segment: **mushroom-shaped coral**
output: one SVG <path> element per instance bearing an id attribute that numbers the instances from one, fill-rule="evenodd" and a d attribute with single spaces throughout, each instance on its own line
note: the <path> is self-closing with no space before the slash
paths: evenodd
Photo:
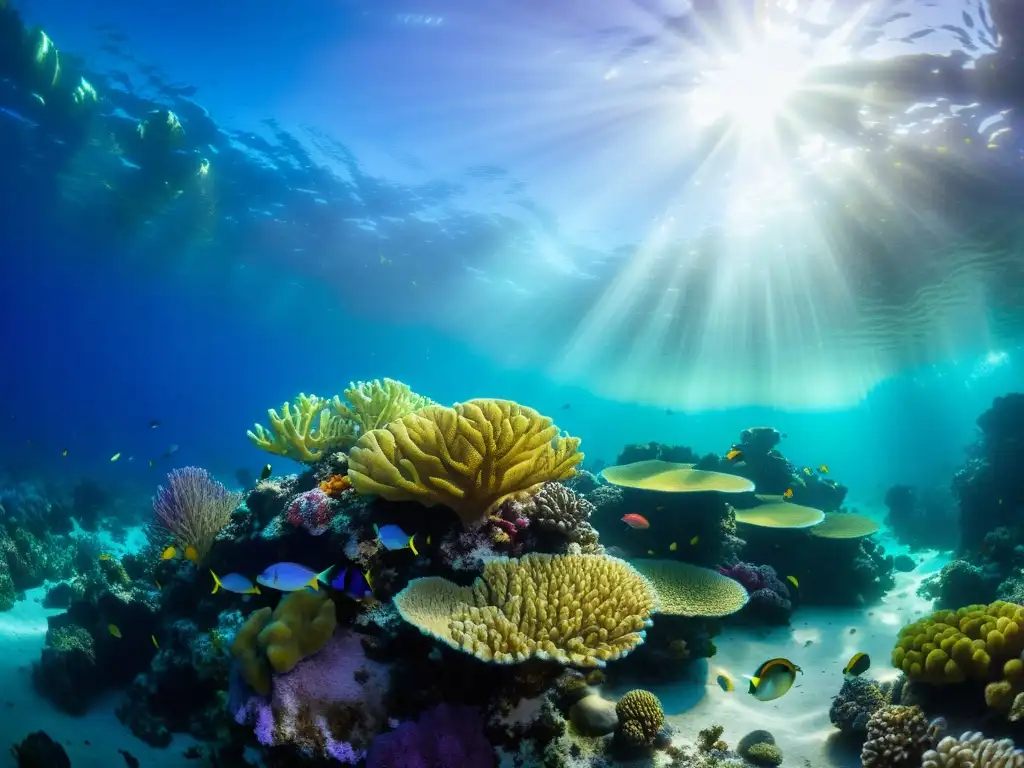
<path id="1" fill-rule="evenodd" d="M 343 392 L 345 400 L 336 395 L 333 401 L 334 411 L 344 420 L 355 425 L 359 434 L 363 434 L 371 430 L 384 427 L 388 424 L 434 403 L 430 399 L 412 392 L 409 386 L 399 381 L 387 378 L 368 382 L 351 383 L 349 388 Z"/>
<path id="2" fill-rule="evenodd" d="M 270 430 L 257 423 L 247 435 L 254 445 L 273 454 L 312 464 L 331 452 L 351 445 L 356 437 L 355 424 L 330 412 L 330 402 L 315 395 L 300 394 L 293 403 L 284 403 L 281 415 L 274 409 L 269 409 Z"/>
<path id="3" fill-rule="evenodd" d="M 498 559 L 487 562 L 482 575 L 468 588 L 435 576 L 415 579 L 393 599 L 397 610 L 407 622 L 451 647 L 490 662 L 515 664 L 537 656 L 580 667 L 603 666 L 606 661 L 625 656 L 642 642 L 656 604 L 655 594 L 643 577 L 622 560 L 594 555 L 546 555 L 534 553 L 517 560 Z"/>
<path id="4" fill-rule="evenodd" d="M 658 598 L 658 611 L 668 615 L 714 618 L 730 615 L 742 609 L 749 599 L 747 589 L 737 581 L 716 571 L 679 561 L 670 560 L 638 559 L 630 563 L 650 584 Z"/>
<path id="5" fill-rule="evenodd" d="M 737 523 L 760 527 L 783 529 L 793 529 L 806 528 L 818 525 L 825 519 L 825 513 L 814 508 L 789 502 L 781 496 L 757 495 L 757 499 L 762 502 L 759 506 L 746 509 L 735 509 L 735 515 Z"/>
<path id="6" fill-rule="evenodd" d="M 854 513 L 828 513 L 820 523 L 811 528 L 811 534 L 819 538 L 836 539 L 852 539 L 865 537 L 876 533 L 879 529 L 878 522 L 866 516 Z"/>
<path id="7" fill-rule="evenodd" d="M 415 501 L 427 506 L 444 505 L 455 511 L 468 529 L 484 522 L 506 498 L 527 498 L 546 482 L 571 478 L 584 455 L 578 451 L 580 439 L 561 436 L 550 418 L 510 401 L 483 399 L 447 407 L 429 406 L 361 436 L 350 452 L 348 473 L 355 489 L 362 494 L 377 494 L 390 501 Z"/>
<path id="8" fill-rule="evenodd" d="M 616 705 L 616 712 L 618 719 L 618 729 L 615 735 L 625 744 L 635 747 L 649 746 L 653 744 L 656 737 L 664 722 L 664 712 L 659 699 L 651 692 L 640 689 L 634 689 L 623 695 Z"/>
<path id="9" fill-rule="evenodd" d="M 648 460 L 605 468 L 601 473 L 602 477 L 611 484 L 628 488 L 673 493 L 700 492 L 740 493 L 754 491 L 754 484 L 746 478 L 724 473 L 695 469 L 694 465 L 655 460 Z"/>
<path id="10" fill-rule="evenodd" d="M 867 739 L 862 749 L 861 756 L 863 768 L 917 768 L 925 751 L 930 745 L 929 724 L 920 708 L 915 706 L 888 705 L 879 709 L 869 719 L 867 725 Z"/>
<path id="11" fill-rule="evenodd" d="M 1011 739 L 996 740 L 984 738 L 981 732 L 965 732 L 959 738 L 948 736 L 942 739 L 933 750 L 926 752 L 923 757 L 922 768 L 1024 768 L 1024 753 L 1016 749 Z"/>
<path id="12" fill-rule="evenodd" d="M 231 645 L 231 654 L 239 660 L 242 677 L 251 688 L 263 696 L 270 692 L 271 671 L 281 674 L 291 671 L 301 659 L 317 653 L 330 639 L 336 627 L 335 604 L 322 592 L 303 590 L 287 594 L 272 613 L 269 607 L 254 611 L 238 631 Z"/>
<path id="13" fill-rule="evenodd" d="M 892 656 L 893 665 L 903 670 L 909 679 L 937 684 L 954 683 L 970 680 L 991 683 L 986 691 L 986 699 L 992 707 L 1008 708 L 1013 699 L 1013 692 L 1024 680 L 1024 663 L 1020 658 L 1024 645 L 1024 606 L 997 601 L 987 606 L 978 605 L 967 606 L 956 611 L 942 610 L 909 625 L 900 631 Z M 997 687 L 991 687 L 997 683 L 1008 683 Z"/>

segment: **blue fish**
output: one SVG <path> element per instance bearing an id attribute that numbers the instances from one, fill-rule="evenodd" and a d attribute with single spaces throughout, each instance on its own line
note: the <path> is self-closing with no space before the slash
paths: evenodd
<path id="1" fill-rule="evenodd" d="M 343 592 L 354 600 L 361 601 L 373 597 L 368 577 L 364 571 L 354 567 L 342 569 L 332 580 L 330 586 L 335 589 Z"/>
<path id="2" fill-rule="evenodd" d="M 219 578 L 211 568 L 210 573 L 214 582 L 214 587 L 211 594 L 215 594 L 221 589 L 238 594 L 246 595 L 253 594 L 260 594 L 260 588 L 254 585 L 252 581 L 243 575 L 236 573 L 231 573 Z"/>
<path id="3" fill-rule="evenodd" d="M 336 566 L 331 566 L 323 571 L 318 573 L 300 564 L 288 562 L 283 562 L 269 566 L 255 579 L 260 585 L 280 591 L 297 591 L 307 587 L 318 591 L 319 583 L 330 584 L 330 575 Z"/>
<path id="4" fill-rule="evenodd" d="M 418 552 L 414 543 L 414 536 L 410 536 L 403 531 L 398 525 L 389 524 L 379 528 L 374 523 L 374 529 L 381 544 L 388 550 L 398 550 L 408 548 L 412 550 L 413 554 L 418 556 Z"/>

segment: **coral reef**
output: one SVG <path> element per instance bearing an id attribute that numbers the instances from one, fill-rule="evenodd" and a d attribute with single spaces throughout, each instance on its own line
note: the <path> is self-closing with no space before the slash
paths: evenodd
<path id="1" fill-rule="evenodd" d="M 830 720 L 834 726 L 844 733 L 865 733 L 869 719 L 880 709 L 889 703 L 889 696 L 876 681 L 860 677 L 854 677 L 845 680 L 839 692 L 833 699 L 829 713 Z"/>
<path id="2" fill-rule="evenodd" d="M 443 703 L 428 710 L 416 721 L 404 722 L 393 731 L 377 737 L 372 744 L 367 757 L 367 768 L 447 768 L 451 766 L 463 766 L 475 768 L 491 768 L 496 762 L 493 747 L 484 735 L 485 723 L 479 711 L 474 708 Z"/>
<path id="3" fill-rule="evenodd" d="M 931 734 L 928 721 L 920 708 L 913 706 L 887 705 L 877 710 L 867 721 L 867 736 L 861 754 L 863 768 L 919 768 L 923 754 L 930 748 Z"/>
<path id="4" fill-rule="evenodd" d="M 985 569 L 961 559 L 955 559 L 946 564 L 939 573 L 924 580 L 917 593 L 924 597 L 936 600 L 937 607 L 947 609 L 959 606 L 987 603 L 996 597 L 997 588 L 1002 591 L 997 574 L 989 569 Z M 1012 583 L 1007 585 L 1007 591 L 1012 591 Z"/>
<path id="5" fill-rule="evenodd" d="M 470 587 L 463 587 L 438 577 L 417 578 L 393 599 L 401 617 L 427 635 L 485 661 L 516 663 L 533 657 L 553 659 L 576 666 L 601 666 L 609 660 L 624 656 L 644 641 L 644 632 L 656 607 L 656 597 L 644 579 L 625 562 L 601 556 L 529 554 L 518 560 L 497 559 L 486 563 L 482 576 Z"/>
<path id="6" fill-rule="evenodd" d="M 912 486 L 894 485 L 885 493 L 884 502 L 888 510 L 884 523 L 901 543 L 907 544 L 911 549 L 950 549 L 956 547 L 959 530 L 955 502 L 950 494 L 934 488 L 919 489 Z"/>
<path id="7" fill-rule="evenodd" d="M 343 392 L 344 400 L 336 395 L 333 400 L 334 410 L 340 418 L 354 425 L 356 434 L 361 435 L 372 430 L 383 428 L 389 424 L 430 405 L 435 405 L 432 400 L 412 392 L 409 386 L 401 382 L 386 378 L 382 380 L 353 383 Z"/>
<path id="8" fill-rule="evenodd" d="M 62 746 L 56 742 L 44 731 L 37 731 L 30 734 L 11 748 L 11 753 L 15 760 L 18 768 L 71 768 L 71 762 Z"/>
<path id="9" fill-rule="evenodd" d="M 775 569 L 770 566 L 740 562 L 732 566 L 718 569 L 721 573 L 742 584 L 749 594 L 749 600 L 740 615 L 747 617 L 754 621 L 772 624 L 787 624 L 793 608 L 789 587 L 779 579 Z"/>
<path id="10" fill-rule="evenodd" d="M 578 450 L 580 439 L 560 436 L 551 419 L 516 403 L 502 400 L 475 400 L 452 407 L 429 406 L 361 436 L 349 455 L 349 477 L 358 493 L 379 495 L 390 501 L 416 501 L 426 506 L 445 505 L 457 513 L 467 529 L 479 525 L 508 498 L 532 496 L 545 482 L 568 479 L 584 456 Z"/>
<path id="11" fill-rule="evenodd" d="M 265 451 L 306 463 L 315 463 L 327 453 L 349 447 L 356 440 L 356 424 L 330 411 L 331 402 L 312 394 L 308 396 L 303 393 L 298 396 L 293 403 L 283 403 L 281 415 L 274 409 L 268 410 L 269 430 L 258 423 L 246 434 L 252 443 Z"/>
<path id="12" fill-rule="evenodd" d="M 921 768 L 1024 768 L 1024 752 L 1015 749 L 1011 739 L 998 740 L 985 738 L 981 732 L 965 732 L 960 737 L 946 736 L 935 747 L 924 754 Z"/>
<path id="13" fill-rule="evenodd" d="M 632 565 L 654 589 L 658 602 L 657 612 L 677 616 L 702 617 L 724 617 L 740 611 L 747 603 L 749 598 L 747 590 L 737 581 L 716 571 L 674 560 L 635 560 Z"/>
<path id="14" fill-rule="evenodd" d="M 634 689 L 623 695 L 615 707 L 618 723 L 615 737 L 629 747 L 647 747 L 653 744 L 664 722 L 664 713 L 661 703 L 655 695 L 646 690 Z"/>

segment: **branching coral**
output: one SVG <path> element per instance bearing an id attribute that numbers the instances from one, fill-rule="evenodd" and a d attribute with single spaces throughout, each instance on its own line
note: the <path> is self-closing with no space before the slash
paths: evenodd
<path id="1" fill-rule="evenodd" d="M 917 768 L 925 751 L 930 745 L 930 735 L 929 724 L 920 708 L 894 705 L 879 708 L 869 719 L 867 725 L 867 739 L 862 749 L 861 757 L 863 768 Z"/>
<path id="2" fill-rule="evenodd" d="M 336 395 L 333 400 L 333 406 L 336 413 L 340 418 L 354 425 L 358 434 L 361 435 L 371 430 L 385 427 L 389 424 L 434 403 L 432 400 L 412 392 L 409 386 L 401 382 L 386 378 L 382 380 L 353 383 L 343 392 L 345 400 Z"/>
<path id="3" fill-rule="evenodd" d="M 934 749 L 925 753 L 921 768 L 1024 768 L 1024 753 L 1014 748 L 1013 742 L 1009 739 L 999 740 L 987 739 L 979 732 L 966 732 L 958 738 L 950 736 L 942 739 Z"/>
<path id="4" fill-rule="evenodd" d="M 429 406 L 361 436 L 350 452 L 348 474 L 358 493 L 377 494 L 390 501 L 416 501 L 426 506 L 443 505 L 455 511 L 468 529 L 485 521 L 508 498 L 526 498 L 548 481 L 570 478 L 583 458 L 577 438 L 561 436 L 550 418 L 510 401 L 482 399 L 459 404 L 454 407 Z"/>
<path id="5" fill-rule="evenodd" d="M 357 434 L 356 424 L 330 411 L 330 402 L 315 395 L 308 396 L 303 393 L 299 395 L 293 403 L 284 403 L 280 415 L 275 408 L 268 411 L 270 430 L 257 423 L 247 435 L 256 446 L 273 454 L 291 458 L 299 462 L 314 463 L 327 453 L 348 447 L 355 441 Z"/>
<path id="6" fill-rule="evenodd" d="M 486 563 L 483 574 L 471 587 L 461 587 L 440 577 L 416 578 L 393 599 L 403 619 L 449 646 L 493 663 L 517 663 L 532 658 L 547 658 L 575 666 L 602 666 L 606 661 L 624 656 L 641 644 L 657 599 L 645 580 L 625 562 L 601 556 L 529 554 L 518 560 L 498 559 Z"/>
<path id="7" fill-rule="evenodd" d="M 628 692 L 617 702 L 616 709 L 618 724 L 617 737 L 627 745 L 636 747 L 652 745 L 664 722 L 664 713 L 661 703 L 655 695 L 646 690 L 636 689 Z"/>

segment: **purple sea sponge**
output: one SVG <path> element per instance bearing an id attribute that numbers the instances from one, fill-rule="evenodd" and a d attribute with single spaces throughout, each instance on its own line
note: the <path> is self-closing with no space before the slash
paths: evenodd
<path id="1" fill-rule="evenodd" d="M 417 722 L 407 721 L 391 732 L 378 737 L 371 745 L 367 759 L 367 768 L 483 768 L 493 768 L 496 763 L 494 750 L 484 734 L 484 720 L 476 708 L 442 703 L 424 712 Z"/>

